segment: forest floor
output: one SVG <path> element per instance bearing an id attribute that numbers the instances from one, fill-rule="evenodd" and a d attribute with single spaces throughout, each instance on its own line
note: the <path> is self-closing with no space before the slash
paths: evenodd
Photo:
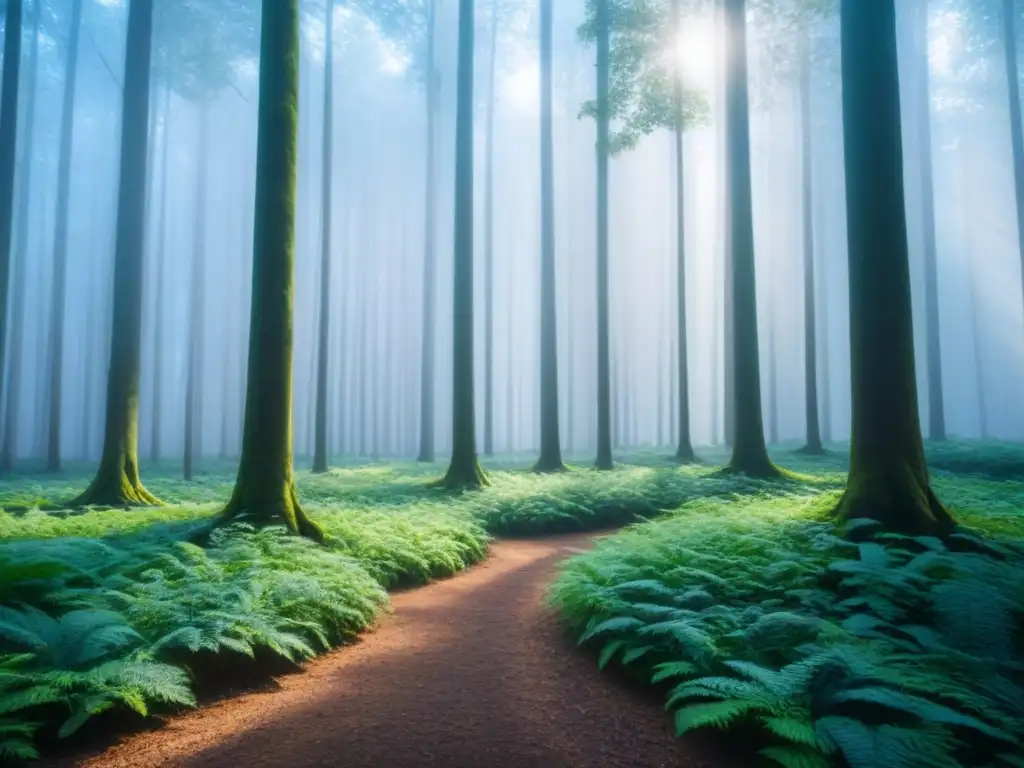
<path id="1" fill-rule="evenodd" d="M 638 750 L 655 765 L 729 765 L 711 743 L 671 740 L 671 720 L 658 705 L 681 676 L 732 673 L 731 661 L 782 664 L 777 648 L 824 651 L 785 634 L 793 629 L 865 647 L 887 632 L 918 632 L 840 607 L 844 567 L 887 605 L 886 591 L 917 566 L 910 548 L 935 548 L 935 542 L 882 542 L 888 553 L 868 576 L 827 518 L 843 491 L 847 463 L 842 445 L 823 458 L 797 455 L 795 445 L 773 448 L 778 463 L 800 474 L 777 482 L 717 474 L 725 452 L 702 450 L 703 464 L 680 467 L 659 451 L 632 453 L 608 473 L 577 466 L 561 475 L 531 475 L 526 455 L 486 461 L 493 485 L 478 493 L 452 494 L 429 486 L 444 467 L 393 462 L 343 463 L 324 476 L 296 468 L 302 502 L 329 535 L 324 547 L 282 532 L 233 526 L 217 534 L 205 550 L 188 543 L 230 496 L 235 471 L 230 461 L 207 461 L 196 479 L 185 484 L 173 463 L 143 468 L 144 481 L 167 506 L 129 510 L 44 511 L 87 485 L 90 469 L 76 466 L 55 477 L 26 467 L 0 484 L 0 758 L 49 756 L 60 766 L 112 744 L 111 736 L 144 730 L 87 765 L 316 764 L 389 765 L 374 749 L 395 756 L 395 765 L 635 765 Z M 971 622 L 992 621 L 995 630 L 1024 607 L 1024 583 L 1010 564 L 1024 535 L 1024 446 L 952 442 L 928 448 L 936 491 L 973 535 L 1010 542 L 1000 564 L 941 553 L 925 559 L 934 571 L 914 605 L 925 605 L 932 590 L 974 607 Z M 797 744 L 766 754 L 817 767 L 806 749 L 836 749 L 792 719 L 768 722 Z M 680 733 L 702 723 L 723 726 L 751 701 L 712 701 L 696 720 L 674 695 L 668 703 Z M 1024 733 L 1024 721 L 1002 719 L 1000 703 L 982 727 L 987 738 L 1004 751 L 1003 732 Z M 996 577 L 1011 580 L 1002 600 L 990 601 L 988 617 L 976 610 Z M 947 590 L 948 574 L 960 572 L 968 591 Z M 597 531 L 623 528 L 586 553 Z M 620 675 L 599 675 L 597 665 L 620 667 Z M 744 748 L 761 746 L 741 730 Z M 588 648 L 574 649 L 567 628 Z M 942 641 L 956 642 L 951 624 Z"/>
<path id="2" fill-rule="evenodd" d="M 168 766 L 215 768 L 349 765 L 379 768 L 472 768 L 501 765 L 511 768 L 636 768 L 688 768 L 739 765 L 711 746 L 692 739 L 676 740 L 657 698 L 597 671 L 591 656 L 579 653 L 542 599 L 559 561 L 590 546 L 588 534 L 570 534 L 539 541 L 502 541 L 493 545 L 486 561 L 453 578 L 392 596 L 393 613 L 356 644 L 311 662 L 304 673 L 280 677 L 272 690 L 245 694 L 169 720 L 160 730 L 135 736 L 95 757 L 52 762 L 60 767 L 133 768 Z"/>

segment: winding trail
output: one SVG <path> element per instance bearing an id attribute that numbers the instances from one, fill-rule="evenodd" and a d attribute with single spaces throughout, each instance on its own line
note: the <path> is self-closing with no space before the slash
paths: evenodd
<path id="1" fill-rule="evenodd" d="M 572 535 L 536 541 L 495 541 L 488 560 L 451 579 L 393 595 L 394 613 L 382 618 L 379 627 L 356 644 L 312 661 L 303 674 L 283 676 L 273 692 L 249 693 L 170 719 L 162 729 L 133 736 L 99 755 L 61 764 L 97 768 L 302 768 L 306 766 L 345 766 L 351 768 L 725 768 L 739 764 L 707 743 L 672 737 L 670 721 L 655 698 L 633 689 L 611 675 L 598 672 L 593 658 L 576 650 L 543 603 L 543 594 L 559 561 L 591 545 L 594 536 Z"/>

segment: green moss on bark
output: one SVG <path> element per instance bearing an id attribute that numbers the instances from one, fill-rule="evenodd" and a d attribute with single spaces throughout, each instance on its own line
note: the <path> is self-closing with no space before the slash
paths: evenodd
<path id="1" fill-rule="evenodd" d="M 899 78 L 894 0 L 880 0 L 874 3 L 842 3 L 842 18 L 844 147 L 846 163 L 852 391 L 851 466 L 847 491 L 836 512 L 841 519 L 869 517 L 883 523 L 889 530 L 912 534 L 945 534 L 955 522 L 931 491 L 922 442 L 917 395 L 908 245 L 904 193 Z"/>
<path id="2" fill-rule="evenodd" d="M 138 428 L 142 310 L 142 256 L 144 248 L 147 159 L 149 135 L 150 67 L 152 44 L 153 0 L 133 0 L 129 10 L 123 107 L 121 157 L 110 352 L 103 454 L 98 472 L 92 484 L 72 505 L 136 506 L 160 504 L 141 484 L 138 466 Z"/>
<path id="3" fill-rule="evenodd" d="M 242 454 L 234 494 L 217 523 L 241 520 L 257 525 L 284 524 L 293 532 L 322 542 L 323 531 L 306 515 L 298 499 L 293 476 L 292 421 L 293 311 L 295 196 L 297 144 L 299 29 L 298 0 L 282 0 L 262 5 L 262 29 L 257 177 L 248 378 Z"/>

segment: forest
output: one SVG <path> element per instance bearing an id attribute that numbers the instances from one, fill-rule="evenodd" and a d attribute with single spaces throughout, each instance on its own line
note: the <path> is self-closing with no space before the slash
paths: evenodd
<path id="1" fill-rule="evenodd" d="M 364 766 L 375 768 L 596 768 L 772 766 L 788 768 L 1024 768 L 1024 146 L 1019 61 L 1024 1 L 995 0 L 0 0 L 0 764 L 67 766 Z"/>

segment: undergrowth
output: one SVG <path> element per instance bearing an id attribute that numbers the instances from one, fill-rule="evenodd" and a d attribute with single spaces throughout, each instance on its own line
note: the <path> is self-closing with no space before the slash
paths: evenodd
<path id="1" fill-rule="evenodd" d="M 803 480 L 767 482 L 714 473 L 724 456 L 707 451 L 706 464 L 680 467 L 656 452 L 635 455 L 611 473 L 577 468 L 565 474 L 537 476 L 523 471 L 523 461 L 489 467 L 492 486 L 481 493 L 449 494 L 428 487 L 439 467 L 413 464 L 344 465 L 324 475 L 298 474 L 303 501 L 329 536 L 324 548 L 272 528 L 259 531 L 239 525 L 217 532 L 205 550 L 186 542 L 227 501 L 235 469 L 226 463 L 211 464 L 192 484 L 176 479 L 173 466 L 146 471 L 146 483 L 168 506 L 150 509 L 46 512 L 38 508 L 70 497 L 88 480 L 85 469 L 59 476 L 13 475 L 0 480 L 0 579 L 0 756 L 34 757 L 37 741 L 72 735 L 96 714 L 124 708 L 144 715 L 191 705 L 210 671 L 209 659 L 250 659 L 256 669 L 270 657 L 296 663 L 353 638 L 387 608 L 387 590 L 451 574 L 484 557 L 490 535 L 528 535 L 602 528 L 659 519 L 631 529 L 568 568 L 555 594 L 569 622 L 581 632 L 606 619 L 621 620 L 596 632 L 605 664 L 612 656 L 670 683 L 681 672 L 742 679 L 725 661 L 743 661 L 744 640 L 731 633 L 752 628 L 762 614 L 814 614 L 830 561 L 857 557 L 820 518 L 837 500 L 845 479 L 845 457 L 837 452 L 823 458 L 797 457 L 788 451 L 778 461 L 808 476 Z M 1024 482 L 994 483 L 981 471 L 965 476 L 938 473 L 935 486 L 964 523 L 991 534 L 1024 534 Z M 699 652 L 648 628 L 668 608 L 699 613 L 709 645 Z M 842 624 L 852 616 L 829 611 L 827 625 L 841 628 L 860 653 L 881 649 L 883 640 L 862 637 Z M 662 595 L 621 591 L 623 583 L 661 583 Z M 1019 729 L 977 712 L 977 719 L 1014 736 Z M 831 652 L 845 646 L 825 634 L 812 642 Z M 791 588 L 807 581 L 807 603 L 793 602 Z M 977 465 L 977 448 L 968 445 L 961 453 Z M 910 620 L 902 615 L 883 619 L 898 627 Z M 872 628 L 903 639 L 897 630 Z"/>
<path id="2" fill-rule="evenodd" d="M 549 596 L 581 643 L 594 646 L 600 667 L 613 663 L 663 689 L 679 735 L 700 728 L 724 729 L 752 736 L 764 764 L 801 768 L 847 765 L 853 768 L 956 768 L 960 766 L 1020 767 L 1024 725 L 1024 545 L 1020 539 L 982 538 L 967 528 L 945 544 L 931 537 L 909 538 L 875 533 L 872 523 L 860 522 L 859 536 L 872 539 L 853 545 L 826 518 L 838 494 L 796 494 L 696 501 L 660 521 L 634 527 L 600 542 L 594 550 L 567 563 Z M 1023 528 L 1018 506 L 1016 534 Z M 952 498 L 955 508 L 970 499 Z M 978 509 L 965 516 L 982 519 Z"/>

